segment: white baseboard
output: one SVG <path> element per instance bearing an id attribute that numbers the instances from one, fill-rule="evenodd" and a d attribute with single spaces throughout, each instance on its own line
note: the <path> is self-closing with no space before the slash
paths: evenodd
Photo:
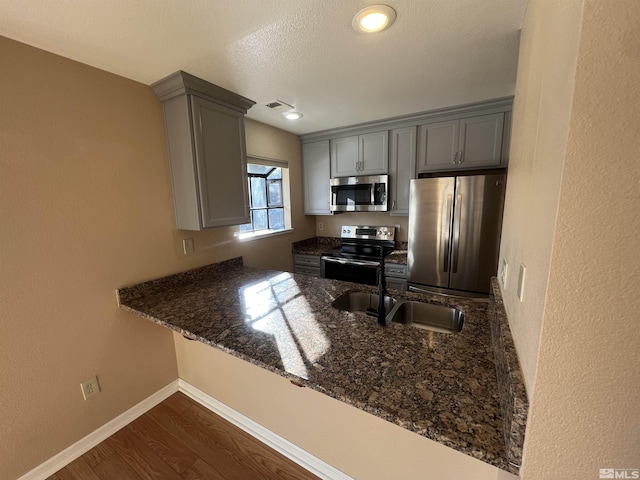
<path id="1" fill-rule="evenodd" d="M 351 477 L 330 465 L 257 423 L 183 380 L 179 379 L 179 390 L 200 404 L 236 426 L 317 476 L 327 480 L 353 480 Z"/>
<path id="2" fill-rule="evenodd" d="M 53 474 L 81 456 L 92 448 L 100 443 L 170 396 L 178 391 L 179 380 L 175 380 L 166 386 L 115 418 L 37 467 L 17 479 L 20 480 L 44 480 Z"/>
<path id="3" fill-rule="evenodd" d="M 19 478 L 16 480 L 44 480 L 66 466 L 103 441 L 179 390 L 200 404 L 254 437 L 320 478 L 330 480 L 353 480 L 352 478 L 245 416 L 236 411 L 181 379 L 172 382 L 125 412 Z"/>

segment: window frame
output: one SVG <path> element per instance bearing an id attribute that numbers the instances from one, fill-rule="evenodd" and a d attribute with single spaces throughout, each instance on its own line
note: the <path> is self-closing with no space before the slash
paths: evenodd
<path id="1" fill-rule="evenodd" d="M 286 233 L 293 230 L 291 223 L 290 188 L 289 179 L 289 167 L 288 162 L 264 157 L 248 156 L 246 173 L 248 189 L 248 204 L 250 211 L 250 223 L 241 225 L 235 234 L 241 241 L 248 240 Z M 266 206 L 256 207 L 253 206 L 252 178 L 264 178 L 264 189 Z M 282 209 L 284 224 L 284 228 L 272 229 L 270 223 L 269 210 Z M 280 184 L 281 204 L 270 205 L 269 196 L 269 186 L 270 182 L 277 182 Z M 253 211 L 265 210 L 267 218 L 267 229 L 255 230 Z M 253 165 L 271 167 L 271 170 L 267 173 L 262 174 L 258 173 L 249 173 L 249 165 Z M 279 179 L 268 179 L 267 177 L 272 174 L 275 169 L 281 169 L 281 174 Z M 251 225 L 251 230 L 240 230 L 247 225 Z"/>

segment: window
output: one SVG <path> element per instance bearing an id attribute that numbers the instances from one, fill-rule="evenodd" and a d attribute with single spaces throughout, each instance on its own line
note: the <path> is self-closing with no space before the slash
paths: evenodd
<path id="1" fill-rule="evenodd" d="M 288 186 L 288 169 L 284 163 L 257 160 L 261 163 L 248 163 L 247 168 L 249 200 L 251 222 L 240 226 L 239 234 L 240 238 L 245 238 L 290 230 L 290 212 L 288 202 L 289 195 Z M 249 162 L 254 159 L 249 158 Z"/>

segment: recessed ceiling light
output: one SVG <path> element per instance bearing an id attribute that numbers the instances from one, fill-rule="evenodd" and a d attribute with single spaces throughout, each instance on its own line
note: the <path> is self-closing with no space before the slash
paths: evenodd
<path id="1" fill-rule="evenodd" d="M 381 31 L 389 27 L 396 20 L 396 13 L 394 9 L 386 5 L 373 5 L 360 10 L 354 17 L 352 23 L 353 28 L 357 31 L 360 32 L 372 33 Z"/>
<path id="2" fill-rule="evenodd" d="M 301 118 L 304 116 L 299 112 L 295 111 L 292 111 L 281 114 L 287 119 L 290 120 L 296 120 Z"/>

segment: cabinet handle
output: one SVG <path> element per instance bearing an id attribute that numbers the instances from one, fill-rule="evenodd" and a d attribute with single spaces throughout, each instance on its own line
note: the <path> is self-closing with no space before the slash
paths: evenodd
<path id="1" fill-rule="evenodd" d="M 464 151 L 460 151 L 459 154 L 460 152 L 460 157 L 458 161 L 459 164 L 462 164 L 464 159 Z"/>
<path id="2" fill-rule="evenodd" d="M 457 161 L 456 160 L 459 152 L 454 152 L 454 156 L 452 160 L 453 165 L 454 164 L 457 164 Z"/>
<path id="3" fill-rule="evenodd" d="M 393 199 L 392 204 L 391 206 L 392 210 L 396 208 L 395 207 L 396 201 L 394 200 Z"/>

